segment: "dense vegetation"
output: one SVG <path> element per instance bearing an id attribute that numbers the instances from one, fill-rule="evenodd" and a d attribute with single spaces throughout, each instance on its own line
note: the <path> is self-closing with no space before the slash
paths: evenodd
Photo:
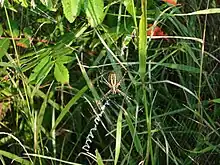
<path id="1" fill-rule="evenodd" d="M 3 165 L 12 164 L 115 164 L 190 165 L 194 164 L 203 165 L 220 165 L 220 133 L 219 129 L 220 123 L 220 83 L 219 52 L 220 34 L 219 1 L 211 0 L 184 0 L 176 2 L 175 0 L 142 0 L 138 1 L 130 0 L 33 0 L 0 0 L 0 143 L 0 160 Z"/>

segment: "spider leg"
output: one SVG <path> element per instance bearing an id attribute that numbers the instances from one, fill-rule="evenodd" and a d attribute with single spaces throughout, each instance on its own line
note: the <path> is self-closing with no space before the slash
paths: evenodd
<path id="1" fill-rule="evenodd" d="M 127 72 L 125 72 L 125 74 L 124 74 L 116 85 L 116 89 L 117 88 L 119 87 Z"/>
<path id="2" fill-rule="evenodd" d="M 105 98 L 110 94 L 111 91 L 112 93 L 112 89 L 111 89 L 102 97 Z"/>
<path id="3" fill-rule="evenodd" d="M 103 76 L 104 80 L 103 82 L 110 88 L 111 88 L 111 85 Z"/>
<path id="4" fill-rule="evenodd" d="M 129 100 L 133 100 L 123 92 L 121 90 L 117 89 L 116 91 Z"/>

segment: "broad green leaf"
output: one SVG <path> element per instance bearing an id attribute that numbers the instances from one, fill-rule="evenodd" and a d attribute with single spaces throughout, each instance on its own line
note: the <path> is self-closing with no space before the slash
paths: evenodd
<path id="1" fill-rule="evenodd" d="M 74 21 L 79 14 L 81 9 L 81 4 L 82 0 L 62 0 L 63 11 L 65 16 L 70 23 L 74 22 Z"/>
<path id="2" fill-rule="evenodd" d="M 58 61 L 60 63 L 66 64 L 75 60 L 77 59 L 74 57 L 68 56 L 62 55 L 64 56 L 60 56 L 55 60 Z"/>
<path id="3" fill-rule="evenodd" d="M 69 74 L 68 70 L 62 63 L 56 62 L 55 64 L 54 75 L 57 81 L 63 84 L 68 83 L 69 83 Z"/>
<path id="4" fill-rule="evenodd" d="M 42 80 L 47 76 L 51 69 L 53 65 L 50 59 L 50 56 L 47 56 L 43 58 L 40 62 L 34 69 L 29 78 L 29 79 L 30 82 L 35 81 L 33 82 L 39 83 L 40 81 L 44 81 Z"/>
<path id="5" fill-rule="evenodd" d="M 9 44 L 10 42 L 8 38 L 3 38 L 5 39 L 1 39 L 0 42 L 0 59 L 4 56 L 7 51 L 9 47 Z"/>
<path id="6" fill-rule="evenodd" d="M 0 37 L 3 33 L 3 28 L 1 22 L 0 25 Z"/>
<path id="7" fill-rule="evenodd" d="M 118 160 L 120 152 L 121 144 L 121 136 L 122 132 L 121 134 L 122 126 L 122 109 L 119 113 L 117 123 L 116 139 L 115 154 L 115 156 L 114 165 L 117 165 Z"/>
<path id="8" fill-rule="evenodd" d="M 93 27 L 95 27 L 101 23 L 102 23 L 102 22 L 104 18 L 105 13 L 104 12 L 104 1 L 102 0 L 85 0 L 85 4 L 84 6 L 86 14 L 89 24 Z"/>

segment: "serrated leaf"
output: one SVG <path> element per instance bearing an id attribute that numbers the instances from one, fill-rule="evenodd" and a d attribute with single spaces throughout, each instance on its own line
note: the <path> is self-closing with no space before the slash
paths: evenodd
<path id="1" fill-rule="evenodd" d="M 69 72 L 67 68 L 61 63 L 57 62 L 58 63 L 55 63 L 54 75 L 57 81 L 63 84 L 68 83 L 69 83 Z"/>
<path id="2" fill-rule="evenodd" d="M 81 9 L 81 2 L 83 1 L 79 0 L 62 0 L 63 11 L 65 16 L 70 23 L 74 22 L 74 21 L 79 14 Z"/>
<path id="3" fill-rule="evenodd" d="M 86 14 L 89 24 L 93 27 L 95 27 L 101 23 L 102 23 L 102 22 L 104 18 L 104 1 L 102 0 L 86 0 L 85 3 L 84 7 L 85 9 Z"/>
<path id="4" fill-rule="evenodd" d="M 9 47 L 9 43 L 10 43 L 9 39 L 5 38 L 6 39 L 1 39 L 0 42 L 0 59 L 4 56 L 7 51 Z"/>

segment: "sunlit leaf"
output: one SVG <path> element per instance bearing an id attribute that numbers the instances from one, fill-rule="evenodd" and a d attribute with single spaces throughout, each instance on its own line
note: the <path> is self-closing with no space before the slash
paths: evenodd
<path id="1" fill-rule="evenodd" d="M 65 16 L 70 23 L 74 22 L 74 21 L 79 14 L 81 9 L 81 2 L 83 1 L 79 0 L 62 0 L 63 11 Z"/>
<path id="2" fill-rule="evenodd" d="M 104 15 L 104 1 L 102 0 L 86 0 L 85 3 L 84 7 L 85 9 L 87 18 L 89 23 L 92 27 L 96 27 L 98 25 L 103 21 Z"/>
<path id="3" fill-rule="evenodd" d="M 63 55 L 65 56 L 60 56 L 55 60 L 58 61 L 60 63 L 61 63 L 65 64 L 75 60 L 77 59 L 75 57 L 67 56 Z"/>
<path id="4" fill-rule="evenodd" d="M 56 62 L 55 64 L 54 75 L 57 81 L 63 84 L 68 83 L 69 83 L 69 74 L 68 70 L 62 63 Z"/>
<path id="5" fill-rule="evenodd" d="M 175 16 L 179 16 L 194 15 L 199 15 L 212 14 L 216 14 L 220 13 L 220 8 L 210 8 L 212 9 L 199 10 L 194 12 L 182 14 L 175 14 Z"/>
<path id="6" fill-rule="evenodd" d="M 125 5 L 126 9 L 129 13 L 130 14 L 134 17 L 134 12 L 136 11 L 134 11 L 136 8 L 134 8 L 134 9 L 133 11 L 133 4 L 132 5 L 133 1 L 131 0 L 124 0 L 123 3 Z"/>
<path id="7" fill-rule="evenodd" d="M 35 67 L 29 78 L 29 81 L 32 82 L 32 81 L 37 83 L 42 82 L 45 77 L 47 76 L 51 69 L 53 65 L 53 64 L 50 59 L 50 56 L 47 56 L 41 60 L 39 64 Z"/>
<path id="8" fill-rule="evenodd" d="M 121 146 L 121 141 L 122 127 L 122 109 L 119 113 L 117 122 L 117 126 L 116 139 L 115 155 L 114 165 L 117 165 L 118 160 L 120 152 Z"/>
<path id="9" fill-rule="evenodd" d="M 100 154 L 99 153 L 97 149 L 96 149 L 95 153 L 96 153 L 97 164 L 100 165 L 104 165 L 103 161 Z"/>
<path id="10" fill-rule="evenodd" d="M 40 0 L 42 4 L 46 6 L 47 8 L 48 9 L 52 11 L 56 11 L 57 10 L 54 5 L 58 4 L 57 3 L 57 0 Z"/>
<path id="11" fill-rule="evenodd" d="M 19 0 L 19 1 L 23 7 L 28 7 L 28 4 L 26 0 Z"/>

